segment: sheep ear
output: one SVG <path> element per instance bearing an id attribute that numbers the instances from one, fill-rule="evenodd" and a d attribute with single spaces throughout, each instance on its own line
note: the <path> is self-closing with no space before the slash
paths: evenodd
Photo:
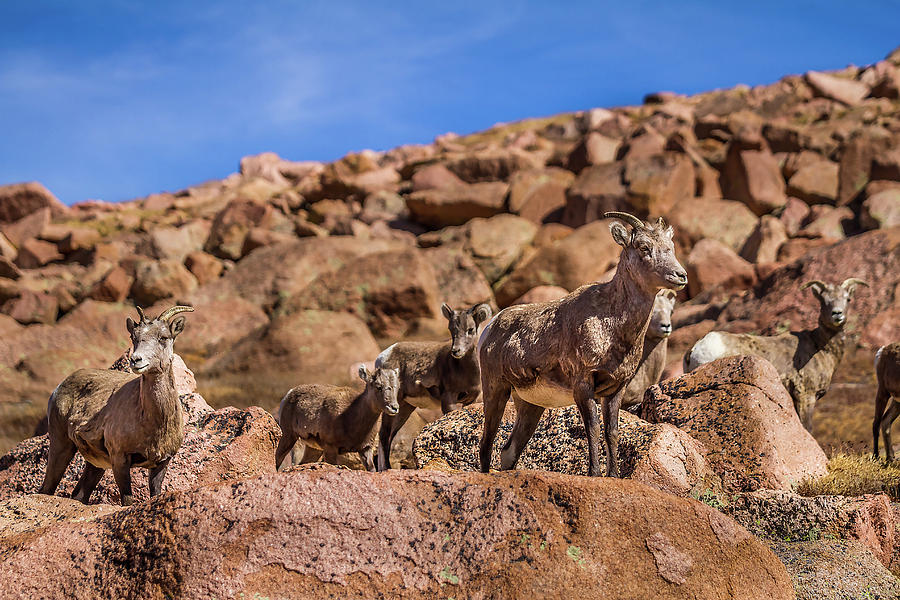
<path id="1" fill-rule="evenodd" d="M 446 303 L 441 304 L 441 310 L 444 317 L 448 320 L 452 319 L 453 312 L 452 308 Z"/>
<path id="2" fill-rule="evenodd" d="M 358 371 L 359 376 L 363 381 L 367 383 L 371 380 L 371 376 L 365 364 L 360 364 Z"/>
<path id="3" fill-rule="evenodd" d="M 184 330 L 185 326 L 185 319 L 183 316 L 179 316 L 169 321 L 169 328 L 172 335 L 174 338 L 178 335 Z"/>
<path id="4" fill-rule="evenodd" d="M 126 320 L 126 328 L 130 335 L 133 334 L 136 324 L 130 316 Z"/>
<path id="5" fill-rule="evenodd" d="M 479 325 L 484 322 L 488 320 L 492 316 L 492 311 L 491 307 L 487 304 L 480 304 L 473 309 L 473 318 L 476 324 Z"/>
<path id="6" fill-rule="evenodd" d="M 674 229 L 672 226 L 668 226 L 665 230 L 664 233 L 669 240 L 672 240 L 674 236 Z"/>
<path id="7" fill-rule="evenodd" d="M 614 222 L 610 224 L 610 231 L 615 242 L 624 248 L 629 246 L 632 238 L 631 234 L 625 226 L 618 222 Z"/>

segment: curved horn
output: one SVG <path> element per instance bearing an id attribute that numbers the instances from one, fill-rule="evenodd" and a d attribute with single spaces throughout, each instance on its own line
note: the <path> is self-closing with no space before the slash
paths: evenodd
<path id="1" fill-rule="evenodd" d="M 141 307 L 136 305 L 136 309 L 139 316 L 139 322 L 144 322 L 145 320 L 145 315 Z"/>
<path id="2" fill-rule="evenodd" d="M 820 280 L 810 280 L 801 285 L 800 289 L 802 290 L 810 287 L 814 285 L 818 285 L 823 288 L 827 287 L 827 284 L 826 284 Z"/>
<path id="3" fill-rule="evenodd" d="M 188 306 L 183 306 L 177 305 L 168 309 L 161 314 L 157 318 L 157 320 L 167 321 L 170 318 L 176 314 L 183 312 L 193 312 L 195 308 Z"/>
<path id="4" fill-rule="evenodd" d="M 616 218 L 621 220 L 631 225 L 635 228 L 644 228 L 645 224 L 639 219 L 633 215 L 628 213 L 620 212 L 604 212 L 604 218 Z"/>
<path id="5" fill-rule="evenodd" d="M 863 280 L 856 278 L 848 278 L 842 282 L 841 287 L 846 290 L 849 286 L 858 285 L 862 285 L 869 288 L 869 284 Z"/>

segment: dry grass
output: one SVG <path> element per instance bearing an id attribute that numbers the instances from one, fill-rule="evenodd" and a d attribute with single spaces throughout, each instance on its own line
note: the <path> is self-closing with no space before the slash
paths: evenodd
<path id="1" fill-rule="evenodd" d="M 805 479 L 798 484 L 797 492 L 804 496 L 829 495 L 857 496 L 864 494 L 885 492 L 894 499 L 900 499 L 900 463 L 896 462 L 888 464 L 883 460 L 876 460 L 870 455 L 835 454 L 829 461 L 827 475 L 814 479 Z"/>

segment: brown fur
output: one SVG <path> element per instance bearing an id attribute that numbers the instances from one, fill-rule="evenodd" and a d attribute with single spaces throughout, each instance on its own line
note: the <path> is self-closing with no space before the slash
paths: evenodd
<path id="1" fill-rule="evenodd" d="M 517 419 L 513 431 L 502 452 L 501 469 L 513 468 L 536 427 L 545 406 L 525 401 L 522 396 L 533 390 L 551 390 L 560 398 L 570 391 L 582 417 L 588 441 L 589 475 L 599 475 L 599 431 L 595 398 L 602 398 L 604 443 L 607 456 L 607 476 L 617 476 L 618 414 L 625 386 L 635 373 L 641 357 L 643 342 L 656 294 L 662 288 L 682 288 L 686 283 L 686 274 L 674 255 L 673 232 L 661 219 L 657 225 L 645 225 L 629 215 L 620 218 L 633 225 L 631 232 L 617 222 L 611 225 L 612 236 L 624 248 L 615 275 L 610 282 L 585 285 L 559 300 L 505 308 L 488 324 L 479 343 L 485 416 L 485 424 L 480 449 L 481 471 L 489 471 L 493 440 L 510 394 L 516 399 Z"/>
<path id="2" fill-rule="evenodd" d="M 305 448 L 300 463 L 316 462 L 324 453 L 326 462 L 335 464 L 339 453 L 357 452 L 368 471 L 375 471 L 374 456 L 378 421 L 381 414 L 397 413 L 399 409 L 396 398 L 399 385 L 398 372 L 393 369 L 376 369 L 375 373 L 370 373 L 361 365 L 359 373 L 366 385 L 362 393 L 348 387 L 314 384 L 300 385 L 290 390 L 281 401 L 278 413 L 278 420 L 282 430 L 282 436 L 275 453 L 276 468 L 280 467 L 298 440 L 304 443 Z"/>
<path id="3" fill-rule="evenodd" d="M 666 365 L 667 351 L 667 340 L 672 330 L 671 317 L 675 302 L 675 293 L 671 290 L 663 290 L 656 296 L 650 321 L 644 340 L 643 351 L 637 371 L 627 386 L 623 396 L 622 407 L 630 410 L 640 405 L 646 389 L 658 383 Z"/>
<path id="4" fill-rule="evenodd" d="M 697 342 L 685 358 L 685 372 L 689 372 L 701 364 L 723 357 L 739 355 L 753 355 L 762 357 L 771 362 L 781 376 L 781 382 L 790 394 L 797 412 L 806 429 L 812 430 L 812 419 L 816 402 L 828 389 L 834 372 L 843 356 L 846 343 L 844 327 L 847 309 L 857 284 L 866 284 L 856 279 L 847 279 L 839 287 L 816 281 L 807 284 L 820 303 L 819 323 L 815 329 L 791 332 L 773 336 L 763 336 L 722 332 L 712 332 Z"/>
<path id="5" fill-rule="evenodd" d="M 900 413 L 900 342 L 894 342 L 880 348 L 876 354 L 875 368 L 877 383 L 877 389 L 875 407 L 875 418 L 873 424 L 873 450 L 875 458 L 879 458 L 879 428 L 884 440 L 886 458 L 889 462 L 894 460 L 891 435 L 891 428 L 894 421 Z"/>
<path id="6" fill-rule="evenodd" d="M 51 395 L 48 405 L 48 431 L 50 442 L 47 470 L 39 493 L 53 494 L 77 449 L 86 460 L 85 469 L 72 497 L 87 503 L 105 469 L 112 467 L 123 505 L 132 504 L 131 467 L 142 467 L 150 470 L 150 496 L 159 494 L 169 461 L 179 449 L 183 440 L 183 417 L 175 386 L 172 364 L 174 339 L 184 328 L 184 318 L 145 320 L 142 313 L 141 321 L 136 324 L 129 318 L 127 324 L 133 340 L 132 369 L 143 372 L 140 376 L 109 370 L 81 369 L 66 378 Z"/>
<path id="7" fill-rule="evenodd" d="M 444 303 L 441 310 L 448 321 L 451 337 L 449 342 L 400 342 L 393 345 L 380 354 L 376 362 L 376 368 L 393 368 L 399 371 L 400 387 L 398 395 L 399 413 L 395 416 L 383 415 L 380 430 L 377 462 L 379 471 L 390 468 L 390 449 L 394 437 L 416 408 L 438 403 L 445 414 L 460 405 L 467 405 L 475 402 L 480 394 L 481 382 L 477 354 L 475 349 L 479 325 L 491 317 L 491 308 L 485 304 L 476 305 L 468 309 L 454 310 Z"/>

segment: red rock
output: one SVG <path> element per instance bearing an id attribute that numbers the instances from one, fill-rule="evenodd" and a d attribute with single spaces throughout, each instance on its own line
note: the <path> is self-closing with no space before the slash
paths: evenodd
<path id="1" fill-rule="evenodd" d="M 104 275 L 102 279 L 95 284 L 88 293 L 88 297 L 101 301 L 110 302 L 122 302 L 127 298 L 133 282 L 133 278 L 129 276 L 125 269 L 120 266 L 116 266 Z"/>
<path id="2" fill-rule="evenodd" d="M 173 298 L 177 301 L 181 298 L 185 298 L 192 291 L 197 288 L 197 281 L 191 274 L 180 262 L 168 259 L 158 261 L 144 260 L 137 263 L 135 269 L 134 281 L 131 287 L 131 295 L 138 305 L 147 306 L 167 298 Z"/>
<path id="3" fill-rule="evenodd" d="M 745 356 L 721 359 L 705 365 L 690 373 L 650 388 L 644 398 L 641 414 L 653 422 L 670 423 L 682 429 L 702 443 L 709 451 L 707 458 L 720 476 L 725 487 L 734 491 L 751 491 L 759 489 L 788 489 L 803 478 L 821 476 L 827 472 L 825 455 L 814 439 L 803 427 L 787 392 L 779 382 L 778 374 L 769 362 L 757 357 Z"/>
<path id="4" fill-rule="evenodd" d="M 566 189 L 574 182 L 574 177 L 571 172 L 555 167 L 550 167 L 537 171 L 518 171 L 510 177 L 509 210 L 535 223 L 540 223 L 548 219 L 559 218 L 566 203 Z"/>
<path id="5" fill-rule="evenodd" d="M 21 270 L 11 261 L 5 257 L 0 256 L 0 277 L 15 280 L 19 279 L 22 275 Z"/>
<path id="6" fill-rule="evenodd" d="M 176 199 L 174 195 L 167 193 L 160 193 L 147 196 L 142 202 L 142 208 L 147 211 L 156 212 L 164 212 L 174 207 L 176 203 Z"/>
<path id="7" fill-rule="evenodd" d="M 850 106 L 858 105 L 869 93 L 869 89 L 866 85 L 848 78 L 838 77 L 822 72 L 810 71 L 805 74 L 806 81 L 818 96 L 829 98 Z"/>
<path id="8" fill-rule="evenodd" d="M 490 217 L 503 211 L 509 186 L 501 182 L 485 182 L 457 187 L 426 190 L 412 193 L 407 198 L 407 206 L 414 220 L 425 225 L 439 227 L 450 225 L 458 225 L 477 217 Z"/>
<path id="9" fill-rule="evenodd" d="M 189 253 L 201 250 L 210 235 L 211 226 L 208 221 L 201 219 L 196 219 L 179 227 L 156 227 L 149 232 L 149 256 L 160 259 L 171 259 L 182 262 Z"/>
<path id="10" fill-rule="evenodd" d="M 568 156 L 566 168 L 577 174 L 587 166 L 614 162 L 621 144 L 619 140 L 608 137 L 596 132 L 589 132 Z"/>
<path id="11" fill-rule="evenodd" d="M 810 204 L 826 203 L 833 204 L 837 198 L 838 186 L 839 164 L 823 159 L 813 164 L 800 168 L 788 181 L 787 193 Z"/>
<path id="12" fill-rule="evenodd" d="M 638 129 L 633 136 L 625 141 L 621 153 L 624 156 L 635 160 L 652 156 L 663 152 L 666 144 L 666 138 L 652 127 L 646 126 Z"/>
<path id="13" fill-rule="evenodd" d="M 790 237 L 796 235 L 806 221 L 810 213 L 810 206 L 798 199 L 789 197 L 785 206 L 778 218 L 785 225 L 785 230 Z"/>
<path id="14" fill-rule="evenodd" d="M 489 149 L 473 152 L 468 152 L 446 158 L 444 163 L 447 168 L 465 182 L 472 183 L 506 181 L 515 171 L 540 168 L 544 166 L 538 158 L 530 153 L 514 149 Z"/>
<path id="15" fill-rule="evenodd" d="M 178 338 L 178 349 L 188 357 L 210 358 L 228 350 L 242 339 L 268 325 L 269 320 L 265 312 L 259 307 L 240 297 L 232 297 L 210 302 L 194 304 L 195 311 L 189 315 L 189 325 Z"/>
<path id="16" fill-rule="evenodd" d="M 855 132 L 843 146 L 839 168 L 839 181 L 837 201 L 837 205 L 845 205 L 853 201 L 870 180 L 873 159 L 877 155 L 887 150 L 890 142 L 889 132 L 880 127 L 865 127 Z"/>
<path id="17" fill-rule="evenodd" d="M 555 285 L 571 291 L 584 284 L 599 279 L 616 263 L 620 248 L 613 240 L 609 232 L 609 220 L 604 220 L 587 224 L 561 240 L 544 247 L 519 263 L 508 276 L 498 282 L 495 288 L 495 293 L 498 304 L 502 307 L 508 306 L 527 291 L 539 285 Z"/>
<path id="18" fill-rule="evenodd" d="M 260 177 L 278 185 L 288 186 L 288 180 L 279 172 L 279 167 L 282 160 L 278 155 L 272 152 L 265 152 L 257 155 L 243 157 L 240 162 L 240 173 L 247 178 L 254 177 Z"/>
<path id="19" fill-rule="evenodd" d="M 24 241 L 19 247 L 17 257 L 15 262 L 20 268 L 29 269 L 35 269 L 55 261 L 61 260 L 65 257 L 58 250 L 57 245 L 37 239 L 31 238 Z"/>
<path id="20" fill-rule="evenodd" d="M 752 286 L 755 282 L 755 272 L 752 265 L 740 257 L 729 247 L 716 240 L 704 239 L 696 243 L 690 253 L 685 264 L 688 275 L 688 286 L 691 296 L 695 296 L 702 292 L 715 288 L 719 288 L 723 290 L 734 290 L 745 289 Z"/>
<path id="21" fill-rule="evenodd" d="M 777 262 L 782 263 L 791 263 L 812 253 L 818 249 L 832 245 L 836 240 L 822 237 L 810 238 L 799 237 L 786 240 L 779 248 L 777 258 Z"/>
<path id="22" fill-rule="evenodd" d="M 628 206 L 626 200 L 626 189 L 622 182 L 623 174 L 623 166 L 621 162 L 593 166 L 585 168 L 567 191 L 566 205 L 561 222 L 571 227 L 577 227 L 603 218 L 604 212 L 626 210 Z"/>
<path id="23" fill-rule="evenodd" d="M 637 158 L 631 155 L 626 156 L 623 180 L 627 189 L 627 201 L 639 216 L 656 216 L 668 213 L 678 201 L 694 197 L 694 170 L 690 159 L 682 154 L 667 152 Z"/>
<path id="24" fill-rule="evenodd" d="M 752 234 L 748 237 L 740 251 L 740 256 L 751 263 L 773 263 L 777 261 L 778 251 L 781 246 L 788 238 L 786 228 L 783 222 L 777 218 L 770 215 L 763 215 L 760 219 Z"/>
<path id="25" fill-rule="evenodd" d="M 770 550 L 726 516 L 697 502 L 677 498 L 632 481 L 574 478 L 547 473 L 461 474 L 392 471 L 381 475 L 328 468 L 307 469 L 173 494 L 89 522 L 54 525 L 25 536 L 0 565 L 0 581 L 25 596 L 65 597 L 134 596 L 228 597 L 252 596 L 320 598 L 425 597 L 475 598 L 486 589 L 503 598 L 529 598 L 537 589 L 543 597 L 653 597 L 661 600 L 682 597 L 786 600 L 795 597 L 788 574 Z M 120 557 L 153 556 L 153 567 L 122 570 Z M 30 577 L 22 579 L 22 566 L 27 564 Z M 488 523 L 492 527 L 472 527 L 472 523 Z"/>
<path id="26" fill-rule="evenodd" d="M 58 244 L 59 250 L 65 254 L 68 254 L 82 250 L 88 250 L 93 249 L 102 238 L 100 232 L 96 229 L 76 227 L 68 228 L 68 233 Z"/>
<path id="27" fill-rule="evenodd" d="M 399 195 L 393 192 L 385 191 L 379 191 L 366 196 L 363 205 L 363 210 L 359 217 L 363 222 L 371 225 L 380 220 L 389 221 L 393 221 L 399 219 L 406 219 L 409 215 L 405 200 Z"/>
<path id="28" fill-rule="evenodd" d="M 715 239 L 727 245 L 736 251 L 740 250 L 757 225 L 758 219 L 743 203 L 731 200 L 725 200 L 718 198 L 687 198 L 677 203 L 666 217 L 676 230 L 676 239 L 682 247 L 689 248 L 703 238 Z"/>
<path id="29" fill-rule="evenodd" d="M 463 181 L 442 164 L 436 163 L 424 167 L 416 171 L 412 178 L 412 189 L 414 192 L 432 189 L 440 189 L 458 187 L 465 185 Z"/>
<path id="30" fill-rule="evenodd" d="M 822 237 L 835 241 L 845 238 L 845 233 L 844 224 L 853 222 L 855 216 L 853 212 L 850 208 L 845 206 L 837 207 L 822 206 L 813 208 L 820 208 L 824 210 L 813 211 L 811 215 L 812 218 L 797 235 L 806 237 Z"/>
<path id="31" fill-rule="evenodd" d="M 745 203 L 757 215 L 767 214 L 783 206 L 786 202 L 785 187 L 777 162 L 768 150 L 741 150 L 740 145 L 733 142 L 728 151 L 722 177 L 722 189 L 725 197 Z"/>
<path id="32" fill-rule="evenodd" d="M 873 157 L 872 169 L 871 174 L 873 179 L 881 179 L 895 181 L 900 181 L 900 147 L 896 143 L 893 148 L 885 152 L 877 154 Z"/>
<path id="33" fill-rule="evenodd" d="M 52 324 L 56 321 L 59 309 L 57 299 L 49 293 L 38 293 L 23 289 L 18 296 L 8 300 L 0 306 L 0 312 L 10 316 L 20 323 L 26 325 L 34 323 Z"/>
<path id="34" fill-rule="evenodd" d="M 251 228 L 244 240 L 244 244 L 242 250 L 242 254 L 246 255 L 258 248 L 292 241 L 298 237 L 291 233 L 279 232 L 259 227 Z"/>
<path id="35" fill-rule="evenodd" d="M 218 278 L 221 274 L 224 268 L 222 262 L 213 256 L 202 251 L 194 251 L 187 254 L 184 260 L 185 266 L 197 280 L 199 285 L 203 285 Z"/>
<path id="36" fill-rule="evenodd" d="M 467 306 L 473 306 L 480 303 L 486 303 L 496 306 L 490 284 L 481 270 L 470 255 L 448 246 L 422 249 L 422 255 L 431 265 L 434 272 L 443 301 L 454 307 Z M 446 320 L 438 320 L 441 337 L 445 337 L 446 329 Z"/>
<path id="37" fill-rule="evenodd" d="M 881 61 L 875 64 L 873 68 L 868 71 L 872 73 L 870 88 L 871 90 L 870 97 L 881 98 L 896 99 L 900 98 L 900 69 L 899 69 L 887 61 Z"/>
<path id="38" fill-rule="evenodd" d="M 16 257 L 17 252 L 15 248 L 2 232 L 0 232 L 0 257 L 1 257 L 10 261 L 14 261 Z"/>
<path id="39" fill-rule="evenodd" d="M 245 238 L 252 227 L 261 225 L 270 214 L 271 207 L 251 201 L 238 199 L 232 201 L 215 216 L 204 250 L 218 257 L 235 260 L 241 258 Z"/>
<path id="40" fill-rule="evenodd" d="M 900 225 L 900 185 L 898 188 L 886 190 L 868 197 L 863 203 L 860 218 L 860 224 L 867 229 L 888 228 Z"/>
<path id="41" fill-rule="evenodd" d="M 16 221 L 8 224 L 0 225 L 0 230 L 11 243 L 18 247 L 22 245 L 27 240 L 38 237 L 46 226 L 50 223 L 51 211 L 48 207 L 40 208 Z"/>
<path id="42" fill-rule="evenodd" d="M 68 213 L 69 209 L 65 206 L 50 192 L 42 184 L 35 182 L 4 185 L 0 186 L 0 223 L 12 223 L 43 208 L 49 208 L 53 218 L 62 217 Z"/>
<path id="43" fill-rule="evenodd" d="M 521 296 L 512 303 L 513 305 L 520 304 L 525 304 L 546 302 L 556 300 L 565 296 L 569 293 L 566 289 L 558 286 L 546 285 L 541 285 L 533 288 Z"/>

